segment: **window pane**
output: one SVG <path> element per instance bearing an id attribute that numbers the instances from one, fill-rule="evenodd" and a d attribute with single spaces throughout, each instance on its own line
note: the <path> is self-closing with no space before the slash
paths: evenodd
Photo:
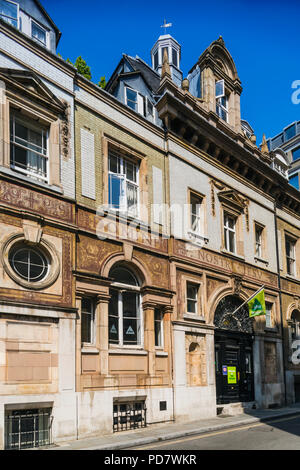
<path id="1" fill-rule="evenodd" d="M 92 317 L 91 314 L 89 314 L 82 312 L 81 319 L 81 341 L 86 343 L 90 343 L 91 341 L 91 321 Z"/>
<path id="2" fill-rule="evenodd" d="M 177 55 L 177 51 L 173 48 L 172 49 L 172 62 L 177 68 L 178 64 Z"/>
<path id="3" fill-rule="evenodd" d="M 292 156 L 293 160 L 296 160 L 300 158 L 300 147 L 297 148 L 293 150 L 292 151 Z"/>
<path id="4" fill-rule="evenodd" d="M 235 250 L 235 236 L 234 232 L 229 231 L 228 233 L 229 239 L 229 248 L 228 246 L 229 251 L 234 252 Z"/>
<path id="5" fill-rule="evenodd" d="M 109 159 L 109 171 L 113 173 L 119 174 L 120 172 L 120 158 L 115 155 L 111 153 L 110 152 Z"/>
<path id="6" fill-rule="evenodd" d="M 46 44 L 46 32 L 43 28 L 39 27 L 36 23 L 32 22 L 32 37 L 36 39 L 41 42 L 41 43 Z"/>
<path id="7" fill-rule="evenodd" d="M 224 84 L 224 80 L 220 80 L 216 82 L 215 87 L 215 94 L 216 98 L 218 98 L 224 96 L 225 92 Z"/>
<path id="8" fill-rule="evenodd" d="M 111 298 L 109 304 L 109 341 L 113 343 L 118 343 L 119 341 L 119 322 L 118 301 L 118 292 L 114 290 L 110 290 Z"/>
<path id="9" fill-rule="evenodd" d="M 293 176 L 289 178 L 289 183 L 297 189 L 299 190 L 299 178 L 298 174 L 297 174 L 293 175 Z M 299 156 L 300 158 L 300 153 Z"/>
<path id="10" fill-rule="evenodd" d="M 159 310 L 155 310 L 154 326 L 155 330 L 155 346 L 162 346 L 162 314 Z"/>
<path id="11" fill-rule="evenodd" d="M 112 174 L 110 174 L 109 177 L 109 201 L 108 201 L 111 206 L 115 208 L 120 208 L 121 204 L 121 200 L 122 188 L 123 179 L 119 177 Z"/>
<path id="12" fill-rule="evenodd" d="M 127 183 L 127 211 L 134 215 L 137 215 L 137 187 L 129 183 Z"/>
<path id="13" fill-rule="evenodd" d="M 138 342 L 138 330 L 137 332 L 138 327 L 138 323 L 137 319 L 133 319 L 123 318 L 123 340 L 124 344 L 137 344 Z"/>
<path id="14" fill-rule="evenodd" d="M 14 26 L 14 27 L 18 27 L 18 9 L 17 4 L 11 3 L 7 1 L 3 0 L 0 0 L 0 15 L 1 19 Z"/>
<path id="15" fill-rule="evenodd" d="M 289 127 L 289 128 L 284 131 L 284 137 L 285 141 L 289 140 L 290 139 L 296 135 L 296 126 L 294 123 L 293 125 Z"/>
<path id="16" fill-rule="evenodd" d="M 125 165 L 125 170 L 126 178 L 131 181 L 134 182 L 136 182 L 136 165 L 131 162 L 130 162 L 126 160 L 124 163 Z"/>
<path id="17" fill-rule="evenodd" d="M 138 313 L 137 310 L 137 294 L 133 292 L 128 291 L 122 293 L 123 303 L 123 318 L 129 318 L 136 317 Z"/>
<path id="18" fill-rule="evenodd" d="M 196 308 L 196 302 L 192 300 L 188 299 L 187 304 L 187 311 L 190 313 L 197 313 Z"/>
<path id="19" fill-rule="evenodd" d="M 157 51 L 154 55 L 154 68 L 155 70 L 158 66 L 158 53 Z"/>
<path id="20" fill-rule="evenodd" d="M 137 111 L 137 92 L 128 88 L 126 88 L 127 104 L 130 107 L 134 110 Z"/>

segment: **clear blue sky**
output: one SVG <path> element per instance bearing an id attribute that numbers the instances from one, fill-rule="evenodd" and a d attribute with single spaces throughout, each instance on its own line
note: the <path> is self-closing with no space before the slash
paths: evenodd
<path id="1" fill-rule="evenodd" d="M 300 25 L 300 0 L 224 0 L 196 1 L 172 0 L 146 2 L 134 0 L 127 2 L 120 1 L 72 0 L 40 0 L 62 33 L 58 51 L 65 59 L 69 57 L 73 62 L 80 54 L 86 61 L 92 70 L 92 81 L 98 82 L 101 76 L 110 77 L 121 58 L 122 53 L 140 57 L 150 64 L 150 50 L 159 35 L 164 33 L 161 26 L 165 19 L 174 25 L 168 31 L 182 46 L 181 68 L 185 76 L 209 44 L 221 35 L 235 62 L 243 88 L 241 99 L 242 118 L 248 120 L 257 135 L 257 143 L 261 142 L 263 133 L 269 138 L 280 132 L 289 123 L 300 119 L 300 104 L 296 105 L 292 103 L 292 82 L 300 79 L 299 37 Z"/>

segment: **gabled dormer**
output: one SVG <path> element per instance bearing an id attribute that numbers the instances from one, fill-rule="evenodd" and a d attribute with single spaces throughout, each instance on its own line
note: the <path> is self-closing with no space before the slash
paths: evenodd
<path id="1" fill-rule="evenodd" d="M 190 92 L 198 98 L 201 98 L 203 106 L 206 110 L 216 113 L 221 120 L 228 124 L 231 128 L 237 132 L 241 132 L 240 100 L 240 96 L 242 89 L 241 85 L 234 62 L 221 37 L 215 41 L 202 53 L 197 62 L 190 71 L 188 77 L 190 84 Z"/>
<path id="2" fill-rule="evenodd" d="M 139 57 L 134 58 L 124 53 L 122 58 L 106 86 L 105 90 L 116 97 L 122 103 L 155 124 L 160 124 L 155 107 L 157 91 L 160 83 L 160 77 L 154 70 Z"/>
<path id="3" fill-rule="evenodd" d="M 32 39 L 37 44 L 48 49 L 53 53 L 56 53 L 56 48 L 61 36 L 60 32 L 46 11 L 38 0 L 0 0 L 0 19 L 11 26 L 17 29 Z"/>

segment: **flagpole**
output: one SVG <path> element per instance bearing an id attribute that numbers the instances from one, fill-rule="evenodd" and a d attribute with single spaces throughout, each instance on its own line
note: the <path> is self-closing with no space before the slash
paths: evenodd
<path id="1" fill-rule="evenodd" d="M 242 307 L 258 294 L 265 286 L 264 284 L 261 288 L 260 288 L 251 296 L 243 303 L 236 309 L 232 312 L 232 316 L 234 314 Z"/>

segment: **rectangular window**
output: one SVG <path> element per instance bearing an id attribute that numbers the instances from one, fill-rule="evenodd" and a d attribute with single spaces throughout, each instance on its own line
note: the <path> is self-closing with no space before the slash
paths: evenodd
<path id="1" fill-rule="evenodd" d="M 300 157 L 300 147 L 298 147 L 292 150 L 292 155 L 293 161 L 298 160 Z"/>
<path id="2" fill-rule="evenodd" d="M 298 173 L 294 175 L 289 178 L 289 184 L 290 184 L 295 187 L 295 188 L 299 190 L 299 175 Z"/>
<path id="3" fill-rule="evenodd" d="M 225 97 L 225 90 L 224 79 L 217 81 L 215 85 L 215 93 L 216 99 L 218 99 L 222 97 Z"/>
<path id="4" fill-rule="evenodd" d="M 11 168 L 21 173 L 41 181 L 48 182 L 48 131 L 43 127 L 31 122 L 29 119 L 25 121 L 14 114 L 12 114 L 10 122 L 10 145 L 11 153 L 10 158 Z"/>
<path id="5" fill-rule="evenodd" d="M 163 347 L 163 314 L 160 309 L 155 309 L 154 316 L 154 320 L 155 340 L 155 346 L 158 347 Z"/>
<path id="6" fill-rule="evenodd" d="M 217 114 L 220 118 L 226 122 L 228 121 L 228 100 L 226 96 L 224 96 L 220 98 L 217 98 L 216 103 L 216 110 Z"/>
<path id="7" fill-rule="evenodd" d="M 272 328 L 272 312 L 273 304 L 268 302 L 265 303 L 266 307 L 266 327 L 268 328 Z"/>
<path id="8" fill-rule="evenodd" d="M 225 213 L 224 216 L 224 239 L 225 249 L 230 252 L 235 253 L 236 249 L 236 219 L 235 217 Z"/>
<path id="9" fill-rule="evenodd" d="M 19 5 L 16 3 L 6 0 L 0 0 L 0 18 L 10 24 L 17 28 L 18 28 L 19 9 Z"/>
<path id="10" fill-rule="evenodd" d="M 109 153 L 109 176 L 108 187 L 109 195 L 108 200 L 110 207 L 129 214 L 133 216 L 138 216 L 138 194 L 139 190 L 138 177 L 138 165 L 135 163 L 127 159 L 120 156 L 111 150 Z"/>
<path id="11" fill-rule="evenodd" d="M 263 248 L 262 244 L 263 236 L 263 227 L 259 226 L 260 225 L 255 225 L 255 256 L 258 258 L 262 258 L 263 256 Z"/>
<path id="12" fill-rule="evenodd" d="M 90 343 L 90 344 L 94 343 L 94 303 L 92 299 L 88 298 L 83 298 L 81 305 L 81 339 L 82 343 Z"/>
<path id="13" fill-rule="evenodd" d="M 156 70 L 158 66 L 158 50 L 154 55 L 154 69 Z"/>
<path id="14" fill-rule="evenodd" d="M 41 43 L 41 44 L 46 45 L 46 30 L 33 21 L 31 22 L 32 34 L 32 38 L 36 40 Z"/>
<path id="15" fill-rule="evenodd" d="M 202 198 L 193 194 L 191 194 L 190 200 L 191 214 L 190 212 L 191 220 L 191 230 L 196 233 L 199 234 L 201 233 L 201 208 Z"/>
<path id="16" fill-rule="evenodd" d="M 125 88 L 125 101 L 128 106 L 135 111 L 145 116 L 146 115 L 145 106 L 145 97 L 132 88 L 126 87 Z"/>
<path id="17" fill-rule="evenodd" d="M 141 319 L 140 300 L 140 296 L 137 292 L 128 290 L 120 291 L 116 289 L 111 289 L 110 293 L 111 295 L 109 306 L 109 343 L 122 346 L 133 346 L 140 345 L 142 340 L 141 335 Z"/>
<path id="18" fill-rule="evenodd" d="M 178 67 L 178 57 L 177 52 L 173 47 L 172 49 L 172 62 L 174 65 L 174 66 Z"/>
<path id="19" fill-rule="evenodd" d="M 295 276 L 295 241 L 291 239 L 287 236 L 285 240 L 286 252 L 287 274 L 290 275 Z"/>
<path id="20" fill-rule="evenodd" d="M 186 288 L 187 308 L 187 312 L 190 313 L 194 314 L 198 314 L 198 294 L 199 286 L 196 284 L 187 281 Z"/>
<path id="21" fill-rule="evenodd" d="M 51 416 L 52 408 L 47 408 L 43 409 L 34 409 L 12 410 L 7 413 L 5 417 L 5 450 L 20 450 L 26 448 L 35 448 L 51 444 L 51 428 L 52 418 Z"/>
<path id="22" fill-rule="evenodd" d="M 287 141 L 293 138 L 296 134 L 296 124 L 291 125 L 291 126 L 284 130 L 284 141 Z"/>

